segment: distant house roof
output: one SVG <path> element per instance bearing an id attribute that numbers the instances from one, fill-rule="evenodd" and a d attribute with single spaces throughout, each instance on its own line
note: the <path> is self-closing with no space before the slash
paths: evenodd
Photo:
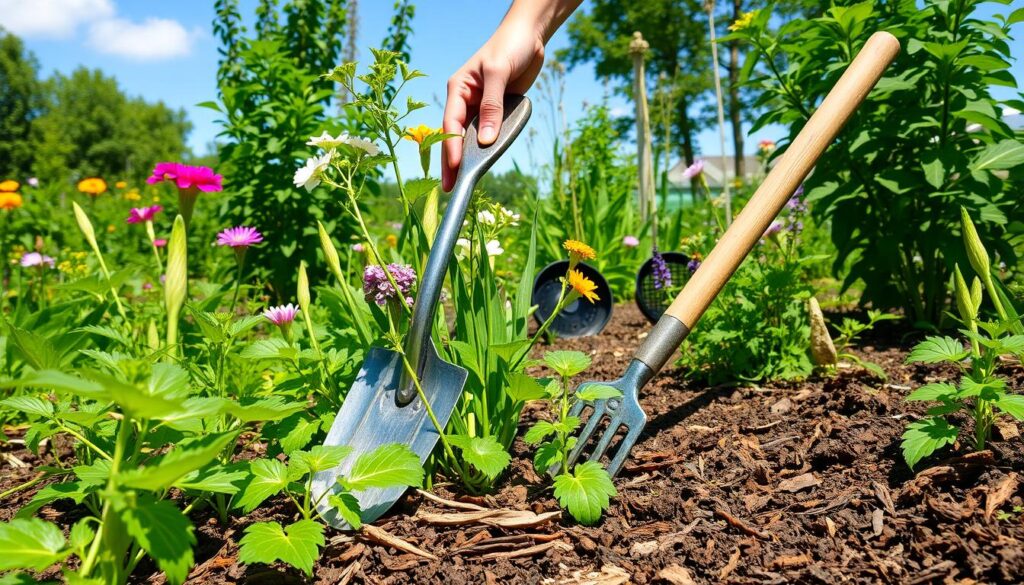
<path id="1" fill-rule="evenodd" d="M 726 174 L 722 172 L 722 155 L 710 155 L 701 158 L 704 162 L 703 172 L 710 187 L 724 187 Z M 683 178 L 683 173 L 688 166 L 681 160 L 668 171 L 668 182 L 677 187 L 685 187 L 689 186 L 689 180 Z M 764 173 L 761 163 L 755 155 L 745 155 L 744 160 L 745 179 L 751 179 Z M 734 176 L 734 157 L 726 155 L 725 160 L 726 168 L 728 172 L 728 180 L 732 180 Z"/>

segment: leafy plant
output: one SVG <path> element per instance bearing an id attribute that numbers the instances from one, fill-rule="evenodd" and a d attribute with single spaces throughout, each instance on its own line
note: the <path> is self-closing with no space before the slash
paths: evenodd
<path id="1" fill-rule="evenodd" d="M 885 379 L 886 375 L 883 369 L 878 364 L 862 359 L 850 351 L 858 337 L 862 334 L 872 329 L 878 323 L 882 321 L 899 319 L 899 316 L 872 309 L 867 312 L 868 321 L 862 322 L 845 316 L 840 325 L 836 326 L 838 334 L 834 339 L 835 346 L 839 360 L 848 360 L 869 371 L 880 378 Z"/>
<path id="2" fill-rule="evenodd" d="M 996 373 L 1000 356 L 1024 356 L 1024 334 L 1020 320 L 1009 303 L 1004 303 L 992 277 L 989 257 L 966 210 L 962 208 L 962 231 L 971 265 L 977 274 L 968 287 L 958 265 L 954 265 L 954 296 L 960 320 L 966 328 L 960 332 L 971 341 L 966 349 L 959 340 L 946 336 L 931 336 L 915 346 L 907 358 L 907 362 L 929 364 L 950 363 L 958 368 L 960 375 L 958 382 L 935 382 L 924 385 L 907 396 L 906 400 L 939 403 L 929 409 L 925 418 L 909 424 L 903 436 L 902 447 L 904 458 L 911 468 L 937 450 L 956 441 L 962 430 L 950 422 L 949 415 L 962 411 L 968 413 L 974 428 L 972 443 L 976 450 L 984 449 L 996 418 L 1005 414 L 1024 421 L 1024 395 L 1010 393 L 1006 380 Z M 988 289 L 989 299 L 995 308 L 999 320 L 991 321 L 979 320 L 983 297 L 983 288 Z"/>

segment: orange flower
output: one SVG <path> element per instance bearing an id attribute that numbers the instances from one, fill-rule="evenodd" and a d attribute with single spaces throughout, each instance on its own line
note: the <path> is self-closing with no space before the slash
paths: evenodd
<path id="1" fill-rule="evenodd" d="M 14 192 L 19 189 L 20 185 L 17 181 L 8 179 L 0 182 L 0 192 Z"/>
<path id="2" fill-rule="evenodd" d="M 590 246 L 582 242 L 575 240 L 569 239 L 564 242 L 563 246 L 569 253 L 570 259 L 576 262 L 596 259 L 597 254 L 594 249 Z"/>
<path id="3" fill-rule="evenodd" d="M 406 134 L 402 137 L 408 140 L 416 142 L 418 144 L 422 144 L 424 140 L 430 136 L 442 133 L 442 128 L 432 128 L 422 123 L 420 126 L 414 128 L 410 127 L 406 129 Z"/>
<path id="4" fill-rule="evenodd" d="M 597 285 L 591 280 L 585 276 L 579 271 L 571 268 L 568 272 L 568 280 L 569 284 L 574 291 L 592 303 L 600 299 L 596 293 Z"/>
<path id="5" fill-rule="evenodd" d="M 107 191 L 107 184 L 102 178 L 92 177 L 81 180 L 78 184 L 77 187 L 79 191 L 94 197 L 102 194 Z"/>
<path id="6" fill-rule="evenodd" d="M 386 239 L 387 244 L 391 247 L 397 247 L 398 241 L 397 237 L 393 234 L 388 234 L 385 239 Z"/>
<path id="7" fill-rule="evenodd" d="M 115 187 L 119 189 L 123 189 L 127 187 L 127 182 L 123 181 L 118 181 L 115 183 Z"/>
<path id="8" fill-rule="evenodd" d="M 13 192 L 0 192 L 0 209 L 9 210 L 20 208 L 23 204 L 23 198 L 19 193 Z"/>

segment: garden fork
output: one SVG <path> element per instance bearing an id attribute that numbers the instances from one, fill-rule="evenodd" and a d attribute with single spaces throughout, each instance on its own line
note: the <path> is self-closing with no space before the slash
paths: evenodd
<path id="1" fill-rule="evenodd" d="M 580 417 L 586 408 L 593 409 L 567 461 L 570 469 L 585 451 L 589 451 L 588 459 L 599 461 L 623 429 L 625 434 L 608 466 L 609 473 L 614 476 L 620 471 L 631 449 L 637 441 L 648 419 L 638 401 L 639 390 L 656 375 L 668 361 L 726 283 L 809 173 L 820 156 L 876 83 L 899 51 L 899 41 L 889 33 L 877 32 L 871 37 L 773 168 L 750 200 L 654 327 L 636 352 L 623 377 L 613 382 L 590 382 L 583 384 L 609 385 L 621 391 L 621 397 L 576 404 L 571 414 Z M 608 423 L 603 433 L 594 443 L 595 433 L 605 419 Z M 552 467 L 551 474 L 559 473 L 558 467 Z"/>

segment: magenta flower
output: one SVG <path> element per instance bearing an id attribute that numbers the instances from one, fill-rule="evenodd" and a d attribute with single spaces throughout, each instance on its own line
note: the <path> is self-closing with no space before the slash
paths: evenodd
<path id="1" fill-rule="evenodd" d="M 622 243 L 624 247 L 630 248 L 634 248 L 639 246 L 640 242 L 638 238 L 634 236 L 630 235 L 623 236 Z"/>
<path id="2" fill-rule="evenodd" d="M 158 238 L 153 241 L 153 245 L 158 248 L 165 247 L 167 244 L 167 239 Z"/>
<path id="3" fill-rule="evenodd" d="M 203 166 L 194 166 L 170 162 L 156 163 L 151 176 L 146 181 L 150 184 L 155 184 L 161 182 L 173 182 L 180 189 L 189 189 L 193 188 L 203 192 L 218 192 L 223 190 L 223 175 L 216 174 L 211 168 Z"/>
<path id="4" fill-rule="evenodd" d="M 52 268 L 55 266 L 55 260 L 51 257 L 43 255 L 38 252 L 30 252 L 23 255 L 20 260 L 20 265 L 23 267 L 37 267 L 41 268 L 45 266 Z"/>
<path id="5" fill-rule="evenodd" d="M 244 248 L 264 241 L 261 233 L 253 227 L 240 226 L 233 228 L 228 228 L 220 232 L 217 237 L 217 245 L 224 246 L 229 246 L 233 248 Z"/>
<path id="6" fill-rule="evenodd" d="M 282 327 L 292 324 L 298 313 L 299 308 L 289 303 L 290 304 L 268 308 L 263 312 L 263 316 L 267 318 L 272 324 Z"/>
<path id="7" fill-rule="evenodd" d="M 383 307 L 389 299 L 397 298 L 396 292 L 389 281 L 383 268 L 378 265 L 368 265 L 364 271 L 363 288 L 367 301 L 372 301 Z M 416 281 L 416 273 L 409 265 L 388 264 L 387 269 L 391 274 L 401 293 L 405 298 L 408 305 L 412 306 L 413 300 L 409 295 Z"/>
<path id="8" fill-rule="evenodd" d="M 139 208 L 132 208 L 126 220 L 126 222 L 130 224 L 143 223 L 152 221 L 156 214 L 163 210 L 163 207 L 159 205 Z"/>
<path id="9" fill-rule="evenodd" d="M 682 176 L 685 179 L 692 179 L 698 176 L 702 173 L 704 165 L 704 160 L 697 160 L 683 171 Z"/>

